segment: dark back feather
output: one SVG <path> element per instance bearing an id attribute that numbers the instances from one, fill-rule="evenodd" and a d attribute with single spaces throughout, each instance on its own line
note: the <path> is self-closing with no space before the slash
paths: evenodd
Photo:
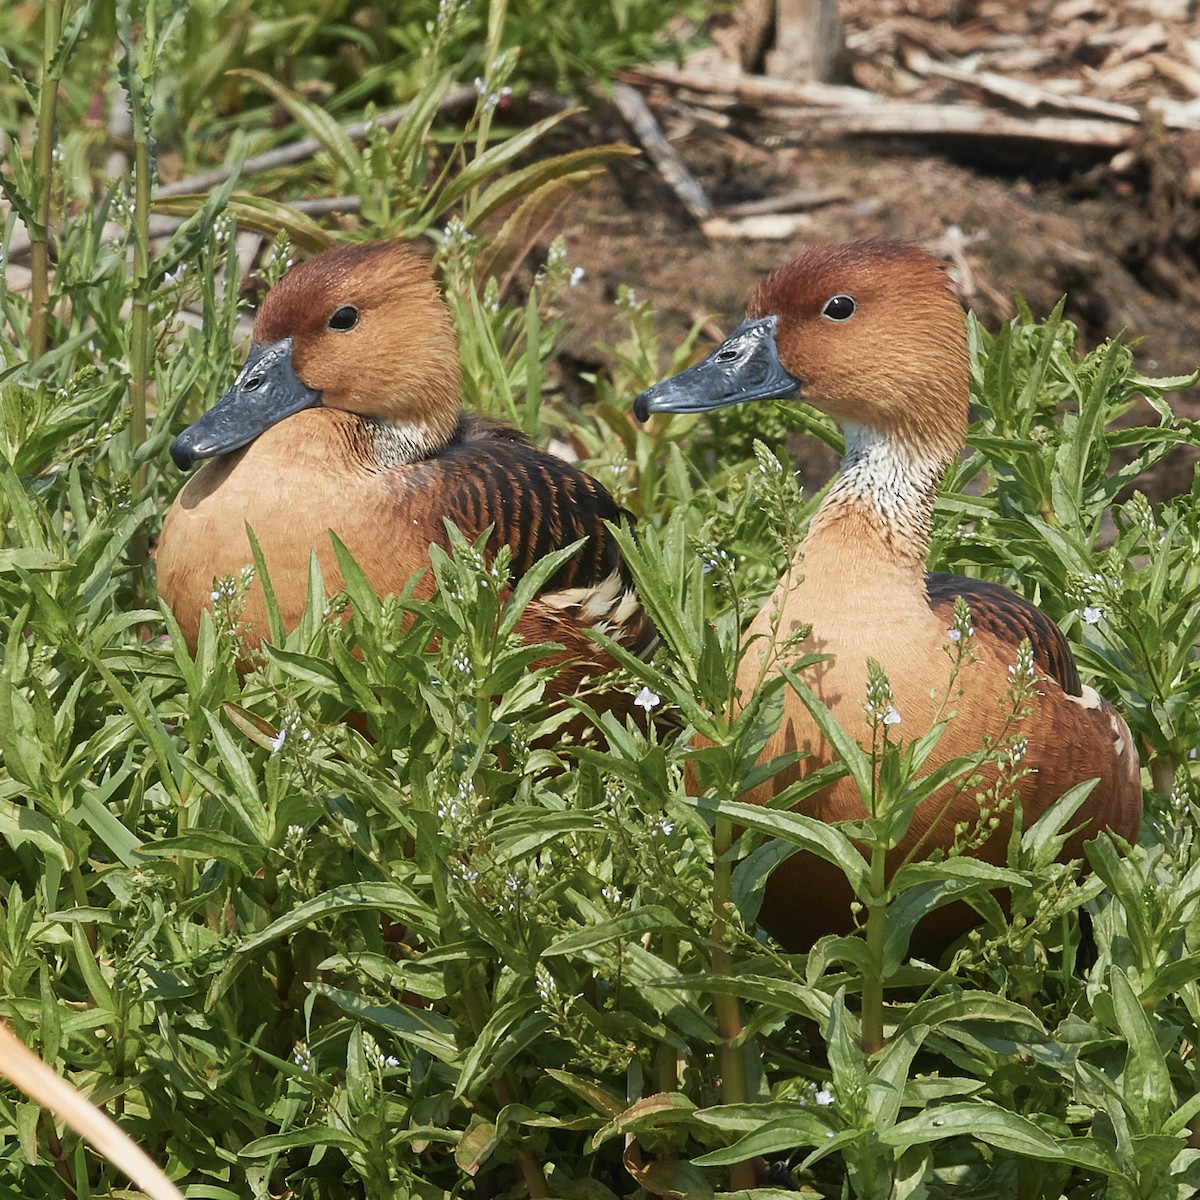
<path id="1" fill-rule="evenodd" d="M 464 414 L 456 436 L 436 457 L 445 493 L 436 500 L 443 514 L 469 533 L 494 524 L 490 545 L 493 550 L 507 544 L 512 550 L 511 571 L 514 583 L 543 556 L 585 537 L 587 543 L 550 578 L 544 592 L 596 585 L 617 572 L 629 583 L 619 551 L 604 522 L 618 523 L 624 513 L 601 484 L 569 463 L 539 449 L 509 425 L 476 415 Z"/>
<path id="2" fill-rule="evenodd" d="M 1040 671 L 1056 681 L 1067 695 L 1082 695 L 1081 682 L 1074 659 L 1066 640 L 1058 626 L 1031 602 L 1003 585 L 939 572 L 930 572 L 925 576 L 930 607 L 945 617 L 948 627 L 951 622 L 955 596 L 961 595 L 970 608 L 972 622 L 976 630 L 1012 647 L 1014 652 L 1022 639 L 1028 638 L 1032 646 L 1035 664 Z"/>

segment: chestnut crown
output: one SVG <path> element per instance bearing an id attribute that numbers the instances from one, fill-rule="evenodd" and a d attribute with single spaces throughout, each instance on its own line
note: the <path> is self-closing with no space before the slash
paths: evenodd
<path id="1" fill-rule="evenodd" d="M 267 293 L 255 319 L 253 340 L 263 346 L 293 338 L 292 365 L 302 384 L 321 393 L 321 405 L 376 418 L 438 428 L 452 428 L 461 404 L 461 373 L 456 332 L 439 291 L 422 260 L 402 242 L 383 242 L 331 248 L 294 267 Z"/>
<path id="2" fill-rule="evenodd" d="M 800 383 L 799 395 L 841 421 L 871 427 L 946 460 L 955 456 L 965 436 L 969 395 L 969 370 L 963 311 L 941 262 L 916 246 L 894 241 L 872 241 L 813 248 L 767 275 L 752 296 L 747 311 L 749 318 L 776 317 L 775 342 L 780 364 Z"/>

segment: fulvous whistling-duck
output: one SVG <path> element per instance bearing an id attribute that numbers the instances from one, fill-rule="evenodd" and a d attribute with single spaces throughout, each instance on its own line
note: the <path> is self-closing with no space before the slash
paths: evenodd
<path id="1" fill-rule="evenodd" d="M 871 726 L 865 708 L 869 657 L 882 663 L 895 700 L 888 716 L 910 740 L 924 735 L 946 690 L 954 599 L 961 595 L 969 606 L 977 661 L 964 663 L 956 681 L 963 694 L 949 706 L 955 712 L 924 770 L 1001 738 L 1012 667 L 1022 638 L 1032 643 L 1036 681 L 1031 713 L 1015 729 L 1026 741 L 1019 797 L 1026 828 L 1076 783 L 1099 780 L 1071 821 L 1064 857 L 1079 858 L 1083 842 L 1105 828 L 1135 840 L 1143 813 L 1138 756 L 1125 720 L 1092 688 L 1082 684 L 1061 630 L 1033 604 L 1003 586 L 925 570 L 932 509 L 941 478 L 964 444 L 970 375 L 962 309 L 939 262 L 916 246 L 882 241 L 811 249 L 766 277 L 750 300 L 747 319 L 701 363 L 641 393 L 635 414 L 703 411 L 747 400 L 801 396 L 842 423 L 846 450 L 839 477 L 812 520 L 794 567 L 746 633 L 738 683 L 744 696 L 773 664 L 772 628 L 780 635 L 811 625 L 800 651 L 833 655 L 805 676 L 816 695 L 863 746 L 871 747 Z M 819 936 L 851 929 L 851 891 L 840 871 L 814 856 L 798 854 L 779 865 L 769 883 L 760 920 L 788 948 L 805 949 Z M 919 806 L 909 832 L 888 861 L 950 848 L 959 823 L 976 824 L 980 787 L 938 791 Z M 787 691 L 783 723 L 764 750 L 764 758 L 798 750 L 810 753 L 749 797 L 759 803 L 835 756 L 797 694 Z M 843 778 L 803 804 L 803 811 L 829 823 L 863 818 L 865 807 L 851 778 Z M 920 927 L 915 945 L 934 949 L 978 920 L 961 905 L 937 909 Z M 1012 812 L 975 853 L 1003 864 Z"/>
<path id="2" fill-rule="evenodd" d="M 514 582 L 540 558 L 583 537 L 586 544 L 550 579 L 517 626 L 527 641 L 555 641 L 566 648 L 553 659 L 566 663 L 553 687 L 566 695 L 614 664 L 582 630 L 597 627 L 635 652 L 644 652 L 655 638 L 604 521 L 619 522 L 621 511 L 602 485 L 570 464 L 538 449 L 509 425 L 462 411 L 458 343 L 449 313 L 425 265 L 404 243 L 386 242 L 330 248 L 293 269 L 268 292 L 256 316 L 252 350 L 229 392 L 171 443 L 170 454 L 182 470 L 209 459 L 185 484 L 166 515 L 157 552 L 157 584 L 192 649 L 216 579 L 235 576 L 253 560 L 245 526 L 255 532 L 285 627 L 297 625 L 306 602 L 310 553 L 315 551 L 328 589 L 342 587 L 329 533 L 339 536 L 380 594 L 399 593 L 417 572 L 426 569 L 415 595 L 427 598 L 434 586 L 427 555 L 431 543 L 447 546 L 446 517 L 472 540 L 490 525 L 489 551 L 509 545 Z M 240 622 L 251 645 L 268 636 L 263 594 L 253 583 Z"/>

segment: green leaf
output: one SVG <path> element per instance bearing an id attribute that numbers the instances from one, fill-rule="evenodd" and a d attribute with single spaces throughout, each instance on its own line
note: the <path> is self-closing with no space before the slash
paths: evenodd
<path id="1" fill-rule="evenodd" d="M 790 666 L 780 665 L 780 672 L 804 704 L 816 724 L 848 770 L 866 806 L 874 788 L 874 771 L 870 756 L 845 729 L 822 701 Z"/>
<path id="2" fill-rule="evenodd" d="M 544 957 L 576 954 L 614 940 L 637 938 L 647 933 L 690 933 L 689 929 L 665 907 L 657 905 L 646 905 L 611 919 L 562 936 L 550 944 L 542 953 Z"/>
<path id="3" fill-rule="evenodd" d="M 299 247 L 314 253 L 334 245 L 334 238 L 323 227 L 285 204 L 266 198 L 244 193 L 234 193 L 226 204 L 226 212 L 236 220 L 238 226 L 274 237 L 282 234 Z M 204 194 L 178 195 L 153 201 L 153 210 L 159 214 L 190 217 L 202 208 L 209 198 Z"/>
<path id="4" fill-rule="evenodd" d="M 547 1068 L 546 1074 L 557 1081 L 586 1103 L 598 1114 L 605 1117 L 614 1118 L 620 1115 L 626 1108 L 626 1101 L 624 1097 L 596 1082 L 560 1069 Z"/>
<path id="5" fill-rule="evenodd" d="M 1109 972 L 1108 978 L 1113 1007 L 1119 1029 L 1128 1046 L 1125 1068 L 1121 1080 L 1121 1094 L 1136 1133 L 1157 1134 L 1176 1107 L 1175 1095 L 1170 1071 L 1148 1015 L 1135 994 L 1125 971 L 1114 965 Z"/>
<path id="6" fill-rule="evenodd" d="M 977 991 L 955 991 L 944 995 L 927 997 L 905 1011 L 896 1031 L 898 1035 L 918 1026 L 937 1028 L 948 1023 L 983 1021 L 1008 1023 L 1027 1026 L 1041 1038 L 1046 1037 L 1046 1030 L 1034 1013 L 1024 1006 L 987 992 Z"/>
<path id="7" fill-rule="evenodd" d="M 694 1103 L 680 1092 L 654 1094 L 636 1102 L 596 1132 L 591 1139 L 591 1145 L 597 1148 L 613 1137 L 641 1134 L 682 1124 L 687 1125 L 692 1123 L 696 1107 Z"/>
<path id="8" fill-rule="evenodd" d="M 310 984 L 313 993 L 328 999 L 356 1020 L 368 1022 L 392 1034 L 442 1062 L 450 1063 L 460 1059 L 461 1053 L 456 1042 L 454 1025 L 436 1012 L 423 1008 L 414 1008 L 402 1004 L 386 1005 L 375 1003 L 355 993 L 320 982 Z"/>
<path id="9" fill-rule="evenodd" d="M 486 187 L 478 199 L 466 207 L 463 220 L 469 228 L 474 228 L 489 215 L 515 201 L 529 198 L 546 188 L 554 189 L 555 195 L 565 182 L 573 192 L 598 174 L 597 168 L 601 168 L 618 158 L 638 155 L 639 151 L 627 145 L 616 143 L 595 146 L 540 160 L 528 166 L 505 174 Z"/>
<path id="10" fill-rule="evenodd" d="M 550 1028 L 550 1018 L 541 1011 L 534 996 L 523 995 L 497 1007 L 475 1038 L 463 1062 L 454 1090 L 454 1097 L 465 1095 L 499 1071 L 509 1061 Z"/>
<path id="11" fill-rule="evenodd" d="M 728 1166 L 748 1161 L 758 1156 L 767 1156 L 781 1151 L 790 1152 L 798 1148 L 823 1144 L 830 1132 L 830 1125 L 814 1112 L 798 1108 L 791 1117 L 766 1123 L 760 1128 L 742 1137 L 727 1147 L 706 1153 L 691 1159 L 692 1165 L 700 1167 Z"/>
<path id="12" fill-rule="evenodd" d="M 546 117 L 476 156 L 443 190 L 437 199 L 435 208 L 437 213 L 448 211 L 458 200 L 493 176 L 542 139 L 544 135 L 561 122 L 578 113 L 580 109 L 566 109 Z"/>
<path id="13" fill-rule="evenodd" d="M 253 1140 L 239 1150 L 239 1155 L 250 1159 L 267 1157 L 297 1149 L 312 1148 L 330 1148 L 340 1150 L 348 1154 L 367 1155 L 371 1149 L 359 1138 L 345 1130 L 330 1125 L 317 1124 L 305 1126 L 283 1133 L 272 1134 Z"/>
<path id="14" fill-rule="evenodd" d="M 858 897 L 865 903 L 870 897 L 870 874 L 867 862 L 851 841 L 834 826 L 796 812 L 779 811 L 737 801 L 720 803 L 720 812 L 739 825 L 763 833 L 814 854 L 840 868 Z"/>
<path id="15" fill-rule="evenodd" d="M 357 882 L 341 885 L 296 906 L 287 913 L 270 923 L 243 942 L 210 987 L 206 1005 L 209 1009 L 220 999 L 246 964 L 248 958 L 271 944 L 323 920 L 358 910 L 385 912 L 401 919 L 407 924 L 421 926 L 429 922 L 433 915 L 412 891 L 398 884 Z"/>
<path id="16" fill-rule="evenodd" d="M 351 180 L 354 190 L 360 195 L 369 194 L 371 183 L 361 153 L 336 119 L 323 108 L 302 99 L 283 84 L 265 73 L 247 68 L 229 70 L 229 75 L 249 80 L 281 104 L 297 123 L 301 124 L 332 158 L 334 162 Z"/>
<path id="17" fill-rule="evenodd" d="M 958 1137 L 978 1140 L 994 1147 L 1037 1160 L 1059 1162 L 1064 1160 L 1063 1145 L 1025 1117 L 983 1100 L 970 1101 L 935 1106 L 878 1134 L 884 1144 L 902 1148 Z"/>
<path id="18" fill-rule="evenodd" d="M 205 712 L 213 742 L 232 787 L 223 786 L 206 773 L 207 781 L 201 777 L 194 764 L 187 764 L 189 772 L 208 787 L 239 821 L 243 832 L 260 845 L 267 845 L 270 839 L 271 821 L 260 788 L 259 778 L 247 758 L 226 731 L 214 714 Z"/>

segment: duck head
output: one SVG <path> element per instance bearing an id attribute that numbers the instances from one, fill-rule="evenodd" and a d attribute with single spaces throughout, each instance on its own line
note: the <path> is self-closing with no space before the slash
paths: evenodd
<path id="1" fill-rule="evenodd" d="M 276 424 L 303 410 L 322 407 L 356 414 L 385 432 L 381 441 L 408 458 L 423 457 L 438 450 L 453 435 L 462 399 L 457 337 L 442 298 L 424 263 L 405 245 L 393 241 L 334 248 L 321 253 L 290 271 L 267 293 L 255 319 L 252 348 L 232 387 L 208 412 L 174 439 L 169 450 L 178 467 L 186 471 L 199 461 L 243 448 Z"/>
<path id="2" fill-rule="evenodd" d="M 634 412 L 641 421 L 656 412 L 700 412 L 750 400 L 802 398 L 844 423 L 869 429 L 945 461 L 953 458 L 965 437 L 969 391 L 968 361 L 962 310 L 940 262 L 919 248 L 899 242 L 875 241 L 815 248 L 786 263 L 764 279 L 749 302 L 746 320 L 702 362 L 642 392 L 635 401 Z"/>

